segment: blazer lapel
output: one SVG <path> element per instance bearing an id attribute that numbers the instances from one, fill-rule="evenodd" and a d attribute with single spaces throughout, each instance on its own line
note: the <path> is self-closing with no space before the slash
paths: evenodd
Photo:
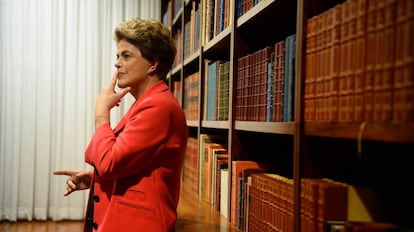
<path id="1" fill-rule="evenodd" d="M 126 123 L 128 120 L 130 112 L 134 110 L 132 109 L 137 106 L 135 105 L 138 105 L 138 102 L 150 95 L 157 92 L 162 92 L 168 90 L 168 86 L 162 81 L 159 81 L 147 91 L 138 99 L 135 101 L 129 109 L 127 113 L 124 115 L 120 121 L 113 130 L 115 134 L 117 134 L 123 129 L 126 124 Z"/>

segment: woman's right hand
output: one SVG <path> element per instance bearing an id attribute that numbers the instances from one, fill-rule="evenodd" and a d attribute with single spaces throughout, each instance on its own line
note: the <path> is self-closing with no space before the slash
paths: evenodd
<path id="1" fill-rule="evenodd" d="M 65 191 L 64 196 L 67 196 L 71 193 L 78 190 L 82 190 L 90 188 L 91 181 L 92 175 L 92 171 L 80 170 L 56 170 L 52 173 L 55 175 L 64 175 L 69 176 L 69 177 L 66 182 L 67 186 L 66 189 L 66 193 Z"/>
<path id="2" fill-rule="evenodd" d="M 97 97 L 96 101 L 95 114 L 95 128 L 97 129 L 102 125 L 110 123 L 110 110 L 114 107 L 119 105 L 122 98 L 129 92 L 131 88 L 129 87 L 122 89 L 117 93 L 115 89 L 117 81 L 118 72 L 115 71 L 109 85 L 101 90 Z"/>

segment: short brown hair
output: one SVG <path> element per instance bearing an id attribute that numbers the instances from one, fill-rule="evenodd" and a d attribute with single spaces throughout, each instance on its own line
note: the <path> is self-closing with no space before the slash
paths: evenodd
<path id="1" fill-rule="evenodd" d="M 171 68 L 176 54 L 176 48 L 174 39 L 172 37 L 169 29 L 159 21 L 152 19 L 145 19 L 133 18 L 119 24 L 119 25 L 115 30 L 115 39 L 118 44 L 122 39 L 136 46 L 141 52 L 143 57 L 152 62 L 158 59 L 159 63 L 157 71 L 156 71 L 160 79 L 165 80 L 167 74 Z"/>

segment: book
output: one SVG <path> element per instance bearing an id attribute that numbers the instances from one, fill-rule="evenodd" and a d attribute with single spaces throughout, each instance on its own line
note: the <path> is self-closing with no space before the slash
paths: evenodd
<path id="1" fill-rule="evenodd" d="M 267 83 L 267 93 L 266 112 L 266 121 L 269 122 L 273 121 L 273 117 L 274 105 L 273 106 L 274 98 L 274 81 L 275 75 L 274 71 L 275 61 L 275 53 L 274 51 L 271 55 L 271 58 L 269 63 L 268 64 L 268 69 L 267 78 L 268 76 Z"/>
<path id="2" fill-rule="evenodd" d="M 203 198 L 207 203 L 212 205 L 213 203 L 213 176 L 215 175 L 214 156 L 215 156 L 219 153 L 225 154 L 228 153 L 226 148 L 222 144 L 216 143 L 207 143 L 205 149 L 207 154 L 207 158 L 204 162 L 204 171 L 205 173 L 203 181 L 204 191 Z"/>
<path id="3" fill-rule="evenodd" d="M 206 192 L 205 185 L 205 181 L 207 178 L 206 170 L 206 166 L 208 158 L 208 153 L 207 144 L 213 143 L 220 144 L 227 144 L 226 142 L 226 138 L 225 136 L 214 134 L 216 135 L 208 134 L 200 134 L 199 137 L 199 144 L 198 165 L 198 194 L 202 200 L 203 198 L 204 200 L 205 190 Z"/>
<path id="4" fill-rule="evenodd" d="M 183 182 L 184 182 L 190 186 L 191 186 L 191 190 L 195 192 L 193 193 L 198 193 L 198 156 L 199 158 L 198 149 L 198 142 L 197 138 L 191 137 L 188 138 L 188 139 L 186 152 L 183 165 L 183 172 L 182 170 Z"/>
<path id="5" fill-rule="evenodd" d="M 230 215 L 230 220 L 233 225 L 237 226 L 239 208 L 238 201 L 239 197 L 238 196 L 238 190 L 240 187 L 239 177 L 241 177 L 242 171 L 243 169 L 250 168 L 260 168 L 263 166 L 257 162 L 249 160 L 236 160 L 231 162 L 231 194 Z"/>
<path id="6" fill-rule="evenodd" d="M 244 217 L 242 229 L 243 231 L 248 232 L 249 230 L 249 217 L 250 201 L 250 192 L 252 181 L 252 177 L 250 176 L 248 176 L 246 182 L 245 181 L 246 194 L 246 198 L 245 202 L 246 202 L 245 206 L 244 215 L 245 215 Z"/>
<path id="7" fill-rule="evenodd" d="M 262 168 L 246 168 L 242 170 L 242 173 L 240 178 L 239 176 L 240 182 L 240 186 L 239 190 L 240 192 L 239 196 L 240 198 L 238 218 L 238 229 L 245 231 L 246 229 L 246 224 L 248 220 L 249 195 L 248 190 L 248 186 L 252 184 L 247 182 L 250 177 L 250 183 L 251 181 L 251 175 L 257 173 L 262 173 L 266 172 L 266 169 Z"/>
<path id="8" fill-rule="evenodd" d="M 198 87 L 200 79 L 199 71 L 194 73 L 189 75 L 190 76 L 185 77 L 184 94 L 184 99 L 183 105 L 184 111 L 186 115 L 187 120 L 196 120 L 198 117 L 198 110 L 197 110 L 199 105 L 198 102 L 199 94 L 200 92 Z"/>
<path id="9" fill-rule="evenodd" d="M 278 122 L 282 121 L 283 108 L 284 100 L 284 87 L 285 65 L 285 51 L 286 43 L 284 39 L 275 43 L 275 55 L 274 76 L 274 80 L 273 87 L 274 91 L 273 96 L 273 121 Z"/>
<path id="10" fill-rule="evenodd" d="M 286 39 L 286 48 L 285 53 L 286 51 L 285 62 L 285 73 L 284 92 L 285 96 L 283 106 L 283 121 L 286 122 L 293 121 L 293 113 L 294 91 L 294 84 L 295 70 L 296 38 L 296 34 L 291 34 Z"/>
<path id="11" fill-rule="evenodd" d="M 272 55 L 274 59 L 274 46 L 266 46 L 258 51 L 257 57 L 257 61 L 258 65 L 257 70 L 259 73 L 256 78 L 257 88 L 256 92 L 257 98 L 257 104 L 258 108 L 257 119 L 256 121 L 266 121 L 271 118 L 268 116 L 268 112 L 270 113 L 269 107 L 272 106 L 270 99 L 268 98 L 268 94 L 271 93 L 269 89 L 270 88 L 269 81 L 272 85 L 272 81 L 268 79 L 273 79 L 273 72 L 274 68 L 273 67 L 274 62 L 272 59 Z"/>
<path id="12" fill-rule="evenodd" d="M 219 64 L 218 83 L 218 93 L 217 102 L 218 100 L 217 113 L 217 120 L 228 120 L 229 106 L 229 75 L 230 63 L 231 62 L 227 61 Z"/>
<path id="13" fill-rule="evenodd" d="M 217 173 L 218 169 L 217 166 L 221 164 L 217 161 L 225 159 L 224 160 L 228 159 L 228 151 L 225 147 L 221 147 L 213 148 L 211 152 L 212 154 L 212 161 L 211 166 L 212 164 L 211 171 L 210 180 L 208 181 L 209 187 L 210 204 L 213 206 L 215 205 L 216 196 L 217 192 L 216 193 L 217 182 L 216 184 L 217 178 Z"/>
<path id="14" fill-rule="evenodd" d="M 208 63 L 207 62 L 206 77 L 206 86 L 205 84 L 206 89 L 205 94 L 206 110 L 203 112 L 206 112 L 205 119 L 205 120 L 210 121 L 214 121 L 216 120 L 217 104 L 217 84 L 218 66 L 220 62 L 221 61 L 212 61 Z"/>
<path id="15" fill-rule="evenodd" d="M 229 195 L 228 197 L 229 191 L 228 187 L 229 181 L 229 169 L 227 168 L 223 169 L 221 169 L 220 184 L 220 215 L 221 213 L 224 217 L 228 219 L 229 218 L 228 201 Z"/>
<path id="16" fill-rule="evenodd" d="M 214 204 L 214 208 L 218 211 L 220 211 L 221 187 L 221 170 L 224 169 L 228 169 L 228 158 L 226 159 L 218 159 L 217 162 L 216 181 L 216 187 L 215 192 L 216 192 Z"/>

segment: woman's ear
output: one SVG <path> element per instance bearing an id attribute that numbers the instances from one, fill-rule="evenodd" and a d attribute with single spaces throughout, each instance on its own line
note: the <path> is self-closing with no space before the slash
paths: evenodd
<path id="1" fill-rule="evenodd" d="M 159 60 L 157 59 L 155 60 L 149 64 L 148 73 L 150 74 L 154 74 L 158 68 Z"/>
<path id="2" fill-rule="evenodd" d="M 156 65 L 155 64 L 151 64 L 148 69 L 148 73 L 154 73 L 156 70 Z"/>

